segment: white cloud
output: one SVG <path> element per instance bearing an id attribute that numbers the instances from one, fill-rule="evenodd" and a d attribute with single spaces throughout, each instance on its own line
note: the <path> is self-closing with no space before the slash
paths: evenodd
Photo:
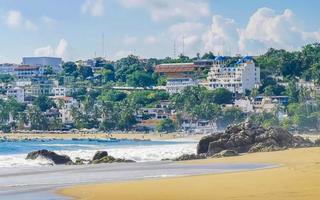
<path id="1" fill-rule="evenodd" d="M 231 54 L 230 50 L 237 51 L 238 34 L 235 21 L 233 19 L 227 18 L 217 15 L 216 15 L 212 17 L 212 24 L 210 30 L 205 33 L 202 38 L 203 38 L 204 46 L 205 51 L 211 51 L 215 53 L 216 54 Z"/>
<path id="2" fill-rule="evenodd" d="M 56 56 L 64 58 L 66 56 L 68 44 L 66 40 L 65 39 L 61 39 L 59 42 L 58 46 L 56 48 L 49 45 L 49 46 L 39 48 L 34 50 L 34 55 L 37 56 Z"/>
<path id="3" fill-rule="evenodd" d="M 208 16 L 210 13 L 208 4 L 203 0 L 121 0 L 122 5 L 128 8 L 137 7 L 146 9 L 150 13 L 151 17 L 154 21 L 158 21 L 177 17 L 185 19 L 193 19 L 191 20 L 197 19 Z"/>
<path id="4" fill-rule="evenodd" d="M 57 20 L 54 19 L 47 16 L 42 16 L 41 18 L 42 22 L 46 25 L 48 29 L 51 29 L 57 24 Z"/>
<path id="5" fill-rule="evenodd" d="M 63 57 L 65 56 L 68 45 L 68 43 L 65 39 L 61 39 L 59 42 L 59 43 L 55 51 L 55 54 L 59 57 Z"/>
<path id="6" fill-rule="evenodd" d="M 190 53 L 194 53 L 200 51 L 201 47 L 201 35 L 205 30 L 206 27 L 201 23 L 193 22 L 185 22 L 176 24 L 170 26 L 167 32 L 168 37 L 172 39 L 172 40 L 176 42 L 176 47 L 179 52 L 177 53 L 182 53 L 183 49 L 182 49 L 184 44 L 184 46 L 185 54 L 189 52 Z"/>
<path id="7" fill-rule="evenodd" d="M 34 31 L 38 29 L 37 27 L 31 20 L 27 19 L 24 18 L 20 11 L 14 10 L 9 10 L 4 18 L 5 22 L 8 27 L 15 28 L 22 28 Z"/>
<path id="8" fill-rule="evenodd" d="M 131 36 L 125 36 L 124 40 L 123 41 L 124 44 L 127 45 L 132 45 L 136 43 L 137 43 L 138 39 L 137 37 Z"/>
<path id="9" fill-rule="evenodd" d="M 288 50 L 296 50 L 307 43 L 315 42 L 320 40 L 320 31 L 311 32 L 305 31 L 300 28 L 292 10 L 287 9 L 282 13 L 278 14 L 272 9 L 263 7 L 257 10 L 250 18 L 245 28 L 238 27 L 236 23 L 233 19 L 225 18 L 221 16 L 213 16 L 211 29 L 203 35 L 203 42 L 206 51 L 213 51 L 214 53 L 227 54 L 236 54 L 234 53 L 250 54 L 254 55 L 264 53 L 269 47 L 278 48 L 282 48 Z"/>
<path id="10" fill-rule="evenodd" d="M 104 2 L 104 0 L 84 0 L 86 1 L 82 4 L 81 9 L 82 13 L 86 14 L 87 13 L 91 14 L 91 15 L 96 17 L 99 16 L 103 16 L 105 11 Z"/>

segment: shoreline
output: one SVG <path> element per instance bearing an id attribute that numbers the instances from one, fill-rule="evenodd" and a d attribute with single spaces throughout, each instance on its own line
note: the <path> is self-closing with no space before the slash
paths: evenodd
<path id="1" fill-rule="evenodd" d="M 237 163 L 223 164 L 214 163 L 202 164 L 189 164 L 174 162 L 162 161 L 164 162 L 157 161 L 159 162 L 136 163 L 122 163 L 104 164 L 89 166 L 61 166 L 37 168 L 22 168 L 18 169 L 10 168 L 5 169 L 0 172 L 0 186 L 2 189 L 0 193 L 1 200 L 20 199 L 46 200 L 53 199 L 58 199 L 65 200 L 69 198 L 53 192 L 64 187 L 69 187 L 73 185 L 92 184 L 109 182 L 110 183 L 121 183 L 133 181 L 158 180 L 159 178 L 168 177 L 183 177 L 207 174 L 214 174 L 239 171 L 255 170 L 268 167 L 275 167 L 270 164 Z M 33 179 L 38 180 L 35 182 L 30 182 L 31 175 Z"/>
<path id="2" fill-rule="evenodd" d="M 310 200 L 317 199 L 320 195 L 320 147 L 309 148 L 293 149 L 283 151 L 247 154 L 236 157 L 188 161 L 182 163 L 187 164 L 206 164 L 223 163 L 227 164 L 234 163 L 274 163 L 280 165 L 276 168 L 239 172 L 183 177 L 169 178 L 154 180 L 133 181 L 122 183 L 88 184 L 90 185 L 73 186 L 57 191 L 60 194 L 77 199 L 95 200 L 112 199 L 123 200 L 127 199 L 136 200 L 168 200 L 189 200 L 195 199 L 203 200 L 218 199 L 257 200 L 266 199 L 281 200 L 285 199 Z"/>
<path id="3" fill-rule="evenodd" d="M 149 140 L 153 141 L 160 140 L 167 140 L 184 139 L 201 140 L 199 139 L 205 135 L 201 134 L 195 135 L 180 133 L 170 133 L 166 134 L 156 133 L 115 133 L 109 134 L 111 133 L 4 133 L 0 133 L 0 139 L 5 138 L 11 140 L 29 140 L 38 139 L 48 140 L 71 139 L 107 139 L 111 138 L 116 139 L 141 140 Z"/>

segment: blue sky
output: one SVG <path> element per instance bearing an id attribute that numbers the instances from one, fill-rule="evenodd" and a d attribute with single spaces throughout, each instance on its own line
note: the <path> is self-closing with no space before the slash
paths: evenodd
<path id="1" fill-rule="evenodd" d="M 283 0 L 164 0 L 13 0 L 0 0 L 0 62 L 21 62 L 21 57 L 38 55 L 53 56 L 60 56 L 67 60 L 78 60 L 103 55 L 102 35 L 105 35 L 105 54 L 108 59 L 116 59 L 133 53 L 142 57 L 162 57 L 174 55 L 174 42 L 176 47 L 176 55 L 183 52 L 187 55 L 193 56 L 198 52 L 203 53 L 207 51 L 212 51 L 216 54 L 234 55 L 239 53 L 256 55 L 265 52 L 268 47 L 283 48 L 289 50 L 296 50 L 306 43 L 320 41 L 320 11 L 320 1 L 316 0 L 301 1 Z"/>

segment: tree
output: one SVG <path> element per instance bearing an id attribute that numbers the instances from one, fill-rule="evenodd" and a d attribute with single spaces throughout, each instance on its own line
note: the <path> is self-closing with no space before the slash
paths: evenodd
<path id="1" fill-rule="evenodd" d="M 62 67 L 64 72 L 65 72 L 66 75 L 75 75 L 77 71 L 77 65 L 73 62 L 68 62 L 64 63 Z"/>
<path id="2" fill-rule="evenodd" d="M 176 126 L 173 120 L 169 119 L 163 119 L 165 120 L 161 120 L 157 125 L 156 130 L 159 132 L 164 132 L 168 133 L 173 132 L 176 130 Z"/>
<path id="3" fill-rule="evenodd" d="M 14 80 L 14 78 L 9 74 L 0 74 L 0 82 L 3 83 L 8 83 Z"/>
<path id="4" fill-rule="evenodd" d="M 54 107 L 56 107 L 55 103 L 49 98 L 48 97 L 44 95 L 42 95 L 38 96 L 33 102 L 33 105 L 37 106 L 38 107 L 39 107 L 42 112 L 46 111 L 51 108 Z"/>
<path id="5" fill-rule="evenodd" d="M 231 92 L 228 90 L 224 88 L 218 88 L 213 91 L 214 101 L 215 103 L 220 104 L 229 104 L 233 102 L 233 96 L 232 92 Z"/>
<path id="6" fill-rule="evenodd" d="M 143 71 L 138 71 L 134 72 L 128 76 L 128 82 L 127 80 L 128 85 L 136 87 L 145 87 L 154 85 L 154 81 L 151 75 Z"/>
<path id="7" fill-rule="evenodd" d="M 83 79 L 85 79 L 89 77 L 93 77 L 93 72 L 91 67 L 87 66 L 80 66 L 79 72 Z"/>
<path id="8" fill-rule="evenodd" d="M 231 124 L 234 124 L 242 122 L 246 119 L 246 116 L 244 112 L 242 112 L 242 110 L 238 108 L 234 108 L 234 107 L 232 108 L 228 108 L 224 110 L 222 117 L 220 121 L 221 124 L 225 127 Z"/>
<path id="9" fill-rule="evenodd" d="M 43 115 L 39 107 L 34 106 L 28 109 L 28 116 L 30 124 L 31 130 L 48 130 L 48 123 L 49 123 L 47 118 Z"/>
<path id="10" fill-rule="evenodd" d="M 215 59 L 215 57 L 213 53 L 211 52 L 207 52 L 209 53 L 205 53 L 202 57 L 202 59 Z"/>
<path id="11" fill-rule="evenodd" d="M 314 63 L 311 68 L 312 77 L 315 83 L 319 86 L 320 84 L 320 62 L 318 63 Z"/>

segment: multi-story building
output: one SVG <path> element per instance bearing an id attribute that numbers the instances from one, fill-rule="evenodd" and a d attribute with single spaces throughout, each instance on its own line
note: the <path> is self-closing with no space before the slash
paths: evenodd
<path id="1" fill-rule="evenodd" d="M 40 76 L 42 73 L 40 69 L 40 67 L 36 66 L 25 65 L 21 65 L 14 68 L 14 75 L 19 79 L 29 79 L 38 76 Z"/>
<path id="2" fill-rule="evenodd" d="M 241 58 L 236 64 L 232 65 L 228 65 L 225 57 L 220 56 L 216 58 L 208 75 L 207 82 L 204 84 L 211 89 L 224 88 L 234 93 L 245 93 L 246 90 L 251 90 L 256 87 L 260 84 L 260 68 L 256 67 L 252 57 L 248 56 Z"/>
<path id="3" fill-rule="evenodd" d="M 181 91 L 186 87 L 189 86 L 193 86 L 197 85 L 197 81 L 194 81 L 196 73 L 196 65 L 193 63 L 174 63 L 172 64 L 165 64 L 157 65 L 155 70 L 159 75 L 166 76 L 167 78 L 166 91 L 172 94 L 173 93 L 177 93 Z"/>
<path id="4" fill-rule="evenodd" d="M 73 122 L 72 111 L 72 107 L 76 107 L 79 108 L 79 105 L 77 101 L 71 97 L 62 97 L 54 96 L 56 97 L 52 97 L 53 101 L 57 104 L 59 108 L 59 112 L 61 113 L 61 118 L 63 123 L 71 123 Z"/>
<path id="5" fill-rule="evenodd" d="M 14 75 L 14 69 L 19 65 L 13 64 L 3 63 L 5 64 L 0 64 L 0 74 L 7 74 Z"/>
<path id="6" fill-rule="evenodd" d="M 167 80 L 166 89 L 166 90 L 169 94 L 173 94 L 181 92 L 183 89 L 189 86 L 195 86 L 199 83 L 191 78 L 172 78 Z"/>
<path id="7" fill-rule="evenodd" d="M 7 94 L 8 97 L 11 97 L 15 99 L 20 103 L 24 103 L 25 101 L 24 102 L 25 98 L 24 100 L 25 94 L 24 89 L 19 87 L 15 87 L 8 89 L 6 94 Z"/>
<path id="8" fill-rule="evenodd" d="M 62 69 L 62 58 L 52 57 L 24 57 L 22 63 L 22 64 L 27 65 L 36 66 L 41 68 L 49 66 L 52 67 L 53 71 L 56 72 L 56 73 L 61 71 Z"/>

